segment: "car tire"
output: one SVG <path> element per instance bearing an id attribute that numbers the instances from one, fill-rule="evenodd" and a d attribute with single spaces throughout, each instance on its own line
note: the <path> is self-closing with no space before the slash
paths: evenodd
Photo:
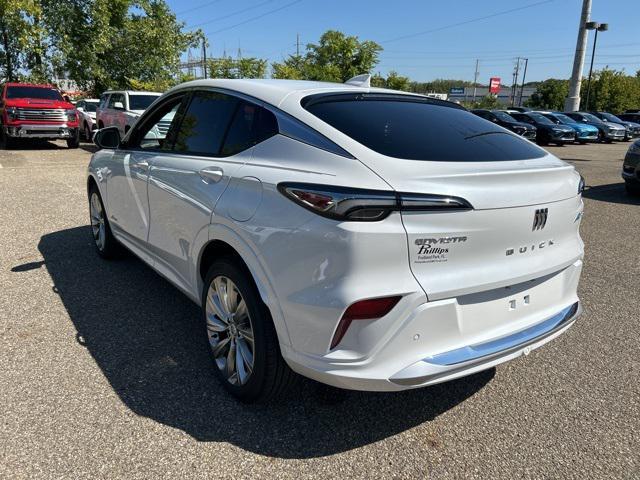
<path id="1" fill-rule="evenodd" d="M 9 150 L 13 148 L 15 144 L 15 140 L 11 137 L 5 133 L 4 129 L 0 124 L 0 149 L 7 150 Z"/>
<path id="2" fill-rule="evenodd" d="M 116 258 L 122 251 L 122 247 L 115 237 L 113 236 L 101 196 L 97 186 L 92 185 L 89 190 L 89 202 L 90 224 L 93 242 L 98 254 L 103 258 L 108 259 Z"/>
<path id="3" fill-rule="evenodd" d="M 625 187 L 626 191 L 629 195 L 636 196 L 640 196 L 640 182 L 626 181 L 625 182 Z"/>
<path id="4" fill-rule="evenodd" d="M 71 137 L 66 140 L 67 147 L 71 149 L 75 149 L 79 147 L 80 143 L 80 133 L 79 129 L 76 129 L 75 134 L 75 135 Z"/>
<path id="5" fill-rule="evenodd" d="M 86 141 L 89 142 L 91 141 L 91 131 L 87 123 L 85 122 L 84 121 L 83 130 L 83 135 Z"/>
<path id="6" fill-rule="evenodd" d="M 202 295 L 202 311 L 215 374 L 226 390 L 239 400 L 246 403 L 264 403 L 281 398 L 289 391 L 299 378 L 286 363 L 281 354 L 277 334 L 269 310 L 262 300 L 249 271 L 240 260 L 233 257 L 224 257 L 216 261 L 211 265 L 205 278 Z M 234 293 L 227 297 L 228 290 Z"/>

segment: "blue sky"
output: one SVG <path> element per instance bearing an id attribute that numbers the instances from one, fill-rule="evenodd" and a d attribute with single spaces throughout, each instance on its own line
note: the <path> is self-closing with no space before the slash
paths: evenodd
<path id="1" fill-rule="evenodd" d="M 567 79 L 570 75 L 582 0 L 407 0 L 403 1 L 353 0 L 168 0 L 169 4 L 188 28 L 200 28 L 206 32 L 212 56 L 220 56 L 224 50 L 235 57 L 240 46 L 243 56 L 254 56 L 278 62 L 296 50 L 296 34 L 300 34 L 302 45 L 316 41 L 325 30 L 334 29 L 379 43 L 384 47 L 380 63 L 375 69 L 384 75 L 392 69 L 419 82 L 442 78 L 473 80 L 475 60 L 480 59 L 479 82 L 487 83 L 490 76 L 500 76 L 504 84 L 510 84 L 516 56 L 529 57 L 527 80 L 539 80 L 551 77 Z M 609 23 L 609 31 L 599 34 L 595 68 L 609 67 L 633 73 L 640 69 L 640 2 L 636 0 L 593 0 L 592 20 Z M 593 36 L 591 31 L 584 73 L 587 74 Z"/>

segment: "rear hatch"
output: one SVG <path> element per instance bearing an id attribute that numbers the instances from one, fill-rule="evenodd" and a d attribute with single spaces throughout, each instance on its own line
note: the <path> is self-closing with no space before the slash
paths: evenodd
<path id="1" fill-rule="evenodd" d="M 521 283 L 559 270 L 575 262 L 583 254 L 578 229 L 583 204 L 578 193 L 580 178 L 574 168 L 524 139 L 464 110 L 444 104 L 403 99 L 397 100 L 359 95 L 361 98 L 313 103 L 304 107 L 367 148 L 353 147 L 350 151 L 398 192 L 461 197 L 471 204 L 473 210 L 451 211 L 402 211 L 402 219 L 407 233 L 410 268 L 430 299 L 442 299 Z"/>

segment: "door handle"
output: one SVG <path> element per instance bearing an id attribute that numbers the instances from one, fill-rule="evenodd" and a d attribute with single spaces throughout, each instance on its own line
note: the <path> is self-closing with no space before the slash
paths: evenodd
<path id="1" fill-rule="evenodd" d="M 132 166 L 141 170 L 148 170 L 149 166 L 149 164 L 148 162 L 143 160 L 144 161 L 137 162 L 132 165 Z"/>
<path id="2" fill-rule="evenodd" d="M 203 180 L 207 183 L 217 183 L 222 179 L 223 175 L 223 170 L 218 167 L 210 167 L 199 170 L 199 174 Z"/>

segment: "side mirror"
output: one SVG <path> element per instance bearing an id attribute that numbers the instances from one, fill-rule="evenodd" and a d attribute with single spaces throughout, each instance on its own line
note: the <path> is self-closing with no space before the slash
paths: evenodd
<path id="1" fill-rule="evenodd" d="M 122 102 L 114 102 L 114 104 L 113 108 L 119 110 L 124 110 L 124 106 Z"/>
<path id="2" fill-rule="evenodd" d="M 120 145 L 121 140 L 120 137 L 120 133 L 118 127 L 107 127 L 96 131 L 93 138 L 94 143 L 100 148 L 109 149 L 117 149 Z"/>
<path id="3" fill-rule="evenodd" d="M 81 106 L 77 107 L 79 106 L 76 106 L 76 110 L 82 112 L 84 111 L 84 108 Z"/>

